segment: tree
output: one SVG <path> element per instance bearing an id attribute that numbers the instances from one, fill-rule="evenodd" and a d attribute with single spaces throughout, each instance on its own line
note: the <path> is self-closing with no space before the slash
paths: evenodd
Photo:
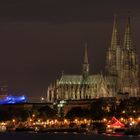
<path id="1" fill-rule="evenodd" d="M 90 112 L 91 112 L 92 119 L 97 120 L 101 120 L 102 118 L 107 116 L 107 111 L 105 109 L 107 105 L 107 104 L 104 100 L 100 99 L 97 100 L 91 104 L 91 108 Z"/>
<path id="2" fill-rule="evenodd" d="M 38 109 L 38 111 L 40 115 L 40 117 L 45 118 L 43 119 L 48 118 L 55 118 L 57 114 L 57 112 L 48 106 L 43 106 L 45 107 L 40 107 L 42 108 Z"/>
<path id="3" fill-rule="evenodd" d="M 87 109 L 83 109 L 80 107 L 76 107 L 72 108 L 66 115 L 66 118 L 72 119 L 77 118 L 86 118 L 90 116 L 90 111 Z"/>

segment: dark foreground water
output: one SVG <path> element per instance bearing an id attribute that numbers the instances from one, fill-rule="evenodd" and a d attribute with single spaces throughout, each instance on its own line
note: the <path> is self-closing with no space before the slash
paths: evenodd
<path id="1" fill-rule="evenodd" d="M 8 133 L 0 133 L 0 140 L 140 140 L 140 136 L 130 136 L 114 135 L 105 135 L 89 134 L 72 134 L 56 133 L 35 133 L 17 132 L 13 133 L 15 132 L 10 133 L 6 132 Z"/>

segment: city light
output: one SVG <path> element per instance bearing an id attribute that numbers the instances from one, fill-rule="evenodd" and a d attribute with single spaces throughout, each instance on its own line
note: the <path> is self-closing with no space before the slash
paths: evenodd
<path id="1" fill-rule="evenodd" d="M 0 99 L 0 104 L 10 104 L 23 103 L 27 102 L 27 99 L 24 95 L 20 96 L 16 96 L 8 95 L 10 96 L 6 96 L 4 99 Z"/>

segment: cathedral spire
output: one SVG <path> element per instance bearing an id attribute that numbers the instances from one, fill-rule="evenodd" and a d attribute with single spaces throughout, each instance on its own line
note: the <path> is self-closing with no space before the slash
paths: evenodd
<path id="1" fill-rule="evenodd" d="M 118 31 L 117 22 L 117 17 L 118 16 L 114 15 L 114 21 L 112 35 L 111 44 L 111 48 L 117 48 L 115 47 L 120 46 L 120 40 Z"/>
<path id="2" fill-rule="evenodd" d="M 127 20 L 126 28 L 125 29 L 124 42 L 124 48 L 131 49 L 132 49 L 133 44 L 132 43 L 132 36 L 131 27 L 131 23 L 130 19 L 131 21 L 130 15 Z"/>
<path id="3" fill-rule="evenodd" d="M 108 74 L 111 75 L 116 76 L 120 73 L 119 72 L 121 65 L 121 47 L 119 35 L 118 31 L 117 18 L 115 14 L 114 19 L 113 28 L 112 32 L 111 45 L 109 48 L 109 49 L 107 53 L 107 61 L 106 59 L 107 63 L 106 68 Z"/>
<path id="4" fill-rule="evenodd" d="M 84 59 L 84 64 L 88 64 L 88 57 L 87 46 L 87 42 L 85 42 L 85 46 Z"/>
<path id="5" fill-rule="evenodd" d="M 87 42 L 85 42 L 85 46 L 84 57 L 83 69 L 82 73 L 83 71 L 83 77 L 86 78 L 88 76 L 89 72 L 89 68 L 88 57 L 88 53 Z"/>

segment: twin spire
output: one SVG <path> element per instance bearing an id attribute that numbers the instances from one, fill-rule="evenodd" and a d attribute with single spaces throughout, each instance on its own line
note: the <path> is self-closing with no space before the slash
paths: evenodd
<path id="1" fill-rule="evenodd" d="M 132 35 L 131 30 L 130 17 L 128 17 L 125 31 L 124 39 L 124 43 L 123 45 L 124 49 L 132 49 L 133 44 L 132 43 Z M 117 17 L 115 14 L 114 19 L 113 29 L 112 33 L 111 46 L 112 49 L 116 49 L 116 47 L 120 47 L 120 41 L 118 29 Z M 89 69 L 88 54 L 88 49 L 87 42 L 85 42 L 85 45 L 84 50 L 85 48 L 84 55 L 83 69 L 82 74 L 83 72 L 83 77 L 87 77 L 89 74 Z"/>
<path id="2" fill-rule="evenodd" d="M 132 37 L 131 28 L 130 17 L 128 17 L 126 26 L 125 30 L 124 41 L 123 47 L 128 49 L 132 48 L 133 44 L 132 43 Z M 115 14 L 114 19 L 113 29 L 112 33 L 111 46 L 112 49 L 118 47 L 116 46 L 120 46 L 120 41 L 118 29 L 117 17 Z"/>
<path id="3" fill-rule="evenodd" d="M 115 14 L 114 19 L 114 21 L 112 35 L 111 44 L 111 48 L 115 48 L 115 47 L 120 45 L 120 40 L 118 30 L 117 20 L 117 16 Z"/>
<path id="4" fill-rule="evenodd" d="M 124 48 L 131 49 L 133 47 L 132 38 L 131 25 L 130 21 L 130 17 L 128 17 L 128 18 L 125 31 L 124 42 Z"/>

